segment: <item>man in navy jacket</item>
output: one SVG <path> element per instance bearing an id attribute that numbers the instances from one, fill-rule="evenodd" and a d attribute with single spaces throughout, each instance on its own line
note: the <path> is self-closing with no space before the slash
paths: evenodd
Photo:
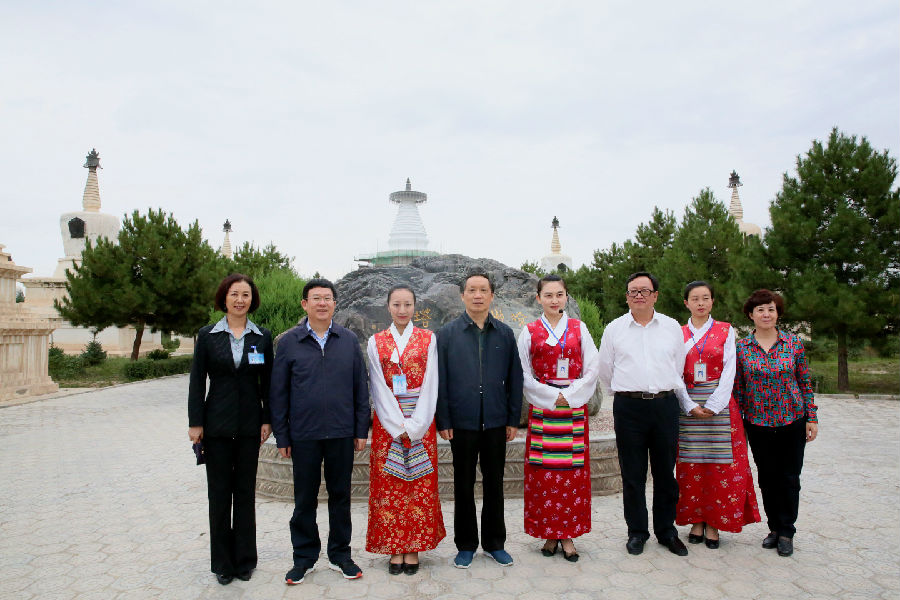
<path id="1" fill-rule="evenodd" d="M 329 528 L 327 551 L 330 567 L 349 579 L 361 578 L 362 572 L 350 557 L 351 525 L 350 501 L 353 452 L 364 449 L 368 433 L 370 413 L 367 373 L 357 337 L 353 332 L 332 322 L 337 296 L 333 284 L 326 279 L 312 279 L 304 287 L 302 305 L 308 316 L 283 336 L 278 344 L 273 366 L 269 403 L 272 419 L 272 428 L 281 456 L 292 459 L 294 483 L 295 507 L 290 523 L 291 538 L 293 546 L 293 568 L 286 574 L 285 581 L 290 585 L 301 583 L 318 559 L 321 547 L 316 519 L 317 499 L 323 460 L 328 494 Z"/>
<path id="2" fill-rule="evenodd" d="M 469 273 L 459 286 L 465 311 L 461 316 L 443 326 L 437 334 L 439 377 L 439 392 L 436 410 L 437 427 L 442 438 L 450 441 L 453 454 L 454 476 L 454 518 L 455 540 L 458 552 L 454 562 L 458 568 L 469 568 L 479 541 L 474 495 L 475 469 L 480 456 L 483 486 L 483 506 L 481 520 L 481 547 L 502 566 L 512 565 L 513 560 L 504 548 L 506 536 L 503 507 L 503 475 L 505 463 L 506 442 L 515 438 L 520 420 L 523 388 L 523 374 L 514 335 L 510 327 L 492 317 L 490 311 L 494 288 L 493 282 L 485 271 Z"/>

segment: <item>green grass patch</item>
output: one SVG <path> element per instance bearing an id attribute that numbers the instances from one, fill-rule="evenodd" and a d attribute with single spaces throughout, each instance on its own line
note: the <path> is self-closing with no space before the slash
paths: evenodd
<path id="1" fill-rule="evenodd" d="M 868 357 L 849 361 L 848 366 L 850 393 L 859 394 L 900 394 L 900 358 L 872 358 Z M 837 387 L 837 358 L 829 360 L 815 360 L 810 362 L 810 369 L 814 379 L 819 381 L 818 392 L 827 394 L 832 393 L 840 393 Z"/>
<path id="2" fill-rule="evenodd" d="M 121 383 L 127 382 L 124 372 L 125 365 L 131 361 L 126 357 L 110 357 L 98 364 L 84 367 L 81 373 L 67 372 L 62 372 L 57 375 L 51 372 L 53 379 L 62 387 L 104 387 Z"/>

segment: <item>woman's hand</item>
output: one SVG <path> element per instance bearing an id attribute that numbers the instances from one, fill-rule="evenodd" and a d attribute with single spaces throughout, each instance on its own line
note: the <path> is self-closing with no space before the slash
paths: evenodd
<path id="1" fill-rule="evenodd" d="M 696 418 L 704 419 L 713 417 L 716 414 L 712 411 L 704 407 L 697 406 L 690 411 L 690 415 Z"/>
<path id="2" fill-rule="evenodd" d="M 405 443 L 410 442 L 411 444 L 411 441 L 409 437 L 407 432 L 404 432 L 400 435 L 399 435 L 397 439 L 401 442 Z"/>
<path id="3" fill-rule="evenodd" d="M 192 443 L 197 443 L 201 441 L 203 437 L 203 426 L 196 426 L 194 427 L 189 427 L 189 437 Z"/>
<path id="4" fill-rule="evenodd" d="M 260 439 L 260 444 L 262 444 L 268 439 L 271 434 L 271 424 L 264 424 L 261 426 Z"/>
<path id="5" fill-rule="evenodd" d="M 556 402 L 555 406 L 557 407 L 568 408 L 569 406 L 568 402 L 567 401 L 564 396 L 560 393 L 559 392 Z"/>
<path id="6" fill-rule="evenodd" d="M 813 441 L 816 439 L 818 432 L 818 424 L 809 422 L 806 425 L 806 442 L 808 443 Z"/>

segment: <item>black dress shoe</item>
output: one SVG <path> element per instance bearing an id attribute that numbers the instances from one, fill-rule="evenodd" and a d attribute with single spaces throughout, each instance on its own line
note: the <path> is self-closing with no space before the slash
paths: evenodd
<path id="1" fill-rule="evenodd" d="M 706 538 L 705 543 L 706 547 L 710 549 L 718 549 L 719 547 L 719 539 L 712 539 Z"/>
<path id="2" fill-rule="evenodd" d="M 410 576 L 414 575 L 418 572 L 419 568 L 419 563 L 413 563 L 415 564 L 408 563 L 404 563 L 402 566 L 403 571 L 406 575 L 410 575 Z"/>
<path id="3" fill-rule="evenodd" d="M 764 539 L 762 543 L 762 548 L 767 549 L 772 549 L 776 548 L 777 544 L 778 537 L 775 532 L 770 532 Z"/>
<path id="4" fill-rule="evenodd" d="M 777 552 L 779 556 L 787 557 L 793 555 L 793 549 L 792 538 L 788 538 L 783 536 L 779 536 L 777 540 Z"/>
<path id="5" fill-rule="evenodd" d="M 635 555 L 639 555 L 643 552 L 646 539 L 641 536 L 635 535 L 629 537 L 626 544 L 626 548 L 629 554 Z"/>
<path id="6" fill-rule="evenodd" d="M 401 574 L 404 570 L 404 563 L 389 563 L 389 574 L 393 575 L 397 575 Z"/>
<path id="7" fill-rule="evenodd" d="M 688 551 L 686 547 L 677 536 L 665 540 L 659 540 L 659 544 L 663 545 L 671 552 L 679 556 L 688 556 Z"/>
<path id="8" fill-rule="evenodd" d="M 697 535 L 689 532 L 688 537 L 688 542 L 692 544 L 698 544 L 704 541 L 704 534 Z"/>
<path id="9" fill-rule="evenodd" d="M 224 586 L 229 584 L 233 581 L 234 577 L 231 575 L 227 575 L 216 573 L 216 579 L 219 584 Z"/>
<path id="10" fill-rule="evenodd" d="M 252 574 L 252 570 L 247 570 L 236 575 L 236 578 L 241 580 L 244 581 L 249 581 L 251 578 Z"/>
<path id="11" fill-rule="evenodd" d="M 554 544 L 553 543 L 552 549 L 549 549 L 547 543 L 541 548 L 541 552 L 543 556 L 547 557 L 551 557 L 555 555 L 558 549 L 560 542 L 559 540 L 553 540 Z"/>

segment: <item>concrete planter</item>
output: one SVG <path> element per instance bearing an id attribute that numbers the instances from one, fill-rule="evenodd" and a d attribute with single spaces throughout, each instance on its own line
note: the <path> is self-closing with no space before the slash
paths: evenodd
<path id="1" fill-rule="evenodd" d="M 256 488 L 258 496 L 293 502 L 293 481 L 291 461 L 280 457 L 274 442 L 270 440 L 261 447 Z M 614 434 L 607 433 L 591 436 L 590 443 L 592 489 L 593 495 L 605 495 L 621 492 L 622 486 Z M 523 497 L 524 457 L 525 439 L 519 438 L 507 444 L 507 458 L 504 479 L 504 497 L 515 498 Z M 449 443 L 438 438 L 438 463 L 439 491 L 442 500 L 453 499 L 453 472 L 451 448 Z M 369 493 L 369 448 L 355 454 L 351 488 L 353 501 L 367 501 Z M 481 495 L 480 470 L 476 482 L 476 497 Z M 320 499 L 326 498 L 324 476 L 319 494 Z"/>

